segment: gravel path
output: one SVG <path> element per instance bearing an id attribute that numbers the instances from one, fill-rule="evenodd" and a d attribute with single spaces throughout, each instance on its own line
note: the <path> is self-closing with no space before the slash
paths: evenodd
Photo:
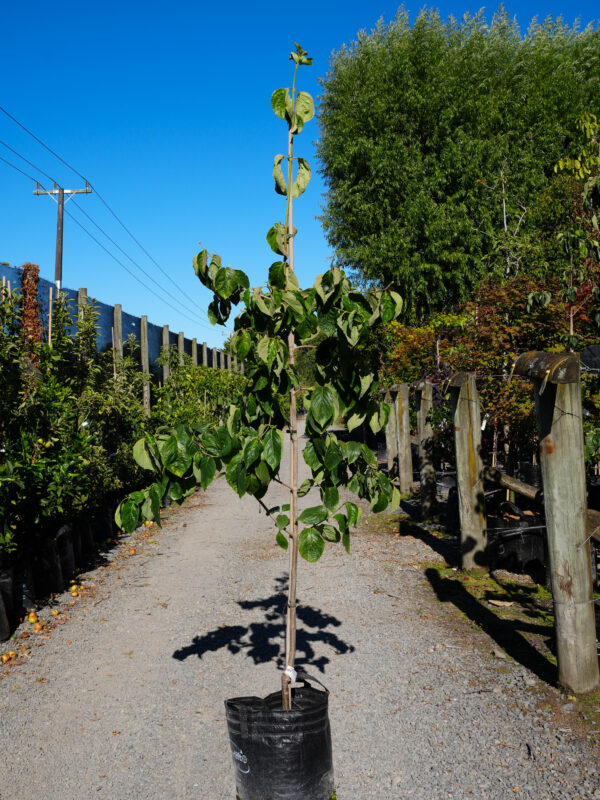
<path id="1" fill-rule="evenodd" d="M 250 498 L 236 499 L 222 480 L 205 493 L 195 495 L 184 508 L 171 513 L 164 529 L 141 542 L 132 556 L 127 542 L 115 552 L 113 563 L 85 575 L 83 596 L 72 601 L 67 593 L 58 600 L 57 628 L 22 641 L 33 646 L 20 665 L 0 667 L 1 800 L 164 799 L 232 800 L 236 796 L 222 701 L 229 696 L 267 693 L 280 687 L 277 666 L 282 647 L 286 555 L 275 546 L 272 526 Z M 400 800 L 404 798 L 509 798 L 599 798 L 598 751 L 556 719 L 553 708 L 567 701 L 516 662 L 491 655 L 495 643 L 437 600 L 417 562 L 441 558 L 422 541 L 409 537 L 384 539 L 368 531 L 354 538 L 352 556 L 331 545 L 318 565 L 300 564 L 300 620 L 298 658 L 330 688 L 335 773 L 339 800 Z M 269 501 L 286 502 L 282 492 L 274 492 Z M 39 616 L 52 620 L 48 607 Z"/>

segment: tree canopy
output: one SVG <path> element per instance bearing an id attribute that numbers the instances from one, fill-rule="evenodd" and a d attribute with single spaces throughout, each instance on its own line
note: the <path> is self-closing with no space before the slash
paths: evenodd
<path id="1" fill-rule="evenodd" d="M 524 36 L 502 8 L 488 25 L 482 14 L 443 21 L 436 11 L 423 10 L 411 26 L 407 12 L 401 8 L 392 24 L 379 23 L 371 33 L 360 33 L 355 41 L 332 55 L 329 72 L 322 81 L 318 151 L 327 190 L 322 219 L 328 240 L 335 250 L 338 265 L 348 269 L 361 283 L 394 284 L 403 297 L 408 319 L 418 320 L 437 310 L 449 309 L 464 301 L 483 277 L 495 274 L 507 276 L 556 266 L 561 256 L 559 247 L 548 247 L 546 215 L 539 210 L 562 193 L 553 189 L 555 163 L 576 149 L 580 139 L 575 120 L 586 111 L 596 111 L 600 94 L 600 28 L 581 29 L 568 27 L 559 20 L 533 21 Z"/>

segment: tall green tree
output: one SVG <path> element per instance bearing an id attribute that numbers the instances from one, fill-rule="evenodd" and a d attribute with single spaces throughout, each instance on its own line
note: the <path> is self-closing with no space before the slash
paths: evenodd
<path id="1" fill-rule="evenodd" d="M 333 55 L 324 80 L 319 112 L 320 130 L 318 149 L 327 191 L 322 221 L 330 243 L 335 249 L 338 266 L 351 269 L 361 283 L 396 284 L 405 301 L 405 313 L 413 320 L 464 301 L 481 278 L 492 273 L 509 276 L 536 268 L 539 242 L 533 210 L 553 179 L 553 166 L 577 138 L 575 121 L 584 111 L 596 108 L 600 91 L 600 30 L 591 26 L 581 31 L 549 18 L 544 23 L 532 22 L 525 36 L 501 7 L 488 25 L 482 14 L 442 20 L 437 12 L 424 9 L 411 26 L 407 12 L 401 8 L 392 24 L 382 23 Z"/>

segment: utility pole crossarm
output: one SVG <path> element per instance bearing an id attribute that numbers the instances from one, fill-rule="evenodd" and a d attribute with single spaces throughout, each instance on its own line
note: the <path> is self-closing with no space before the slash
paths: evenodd
<path id="1" fill-rule="evenodd" d="M 61 290 L 62 286 L 62 265 L 64 205 L 76 194 L 92 193 L 92 191 L 87 180 L 85 188 L 76 190 L 68 190 L 58 186 L 54 182 L 54 188 L 50 190 L 41 189 L 38 182 L 33 193 L 35 195 L 49 195 L 58 204 L 57 221 L 56 256 L 55 257 L 55 286 L 58 294 Z M 65 202 L 65 195 L 68 197 Z"/>

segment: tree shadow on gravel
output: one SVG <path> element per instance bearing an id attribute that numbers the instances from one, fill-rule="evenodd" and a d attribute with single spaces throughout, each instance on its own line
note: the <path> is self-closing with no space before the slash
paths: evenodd
<path id="1" fill-rule="evenodd" d="M 401 535 L 409 535 L 421 541 L 444 558 L 447 564 L 451 566 L 458 566 L 460 562 L 460 550 L 458 537 L 454 536 L 447 536 L 442 538 L 434 535 L 424 527 L 409 519 L 400 519 L 398 522 L 398 530 Z"/>
<path id="2" fill-rule="evenodd" d="M 543 681 L 551 685 L 555 685 L 557 676 L 555 666 L 527 640 L 521 632 L 548 636 L 552 636 L 552 628 L 543 624 L 530 623 L 520 619 L 500 618 L 492 611 L 488 609 L 471 594 L 457 581 L 441 577 L 436 570 L 429 568 L 425 573 L 440 602 L 451 602 L 502 648 L 508 655 L 529 669 Z"/>
<path id="3" fill-rule="evenodd" d="M 257 664 L 274 662 L 280 668 L 284 667 L 284 654 L 285 620 L 287 597 L 287 575 L 277 579 L 274 593 L 267 598 L 237 601 L 240 608 L 246 611 L 259 610 L 264 613 L 263 619 L 247 626 L 239 625 L 224 625 L 201 636 L 195 636 L 190 644 L 173 652 L 173 658 L 182 661 L 191 656 L 196 656 L 201 659 L 205 653 L 227 648 L 233 655 L 243 651 Z M 313 607 L 298 604 L 297 611 L 298 620 L 296 666 L 315 668 L 323 673 L 330 659 L 323 655 L 316 657 L 314 644 L 322 643 L 331 648 L 337 656 L 352 652 L 356 649 L 338 637 L 331 629 L 341 626 L 340 620 Z"/>

